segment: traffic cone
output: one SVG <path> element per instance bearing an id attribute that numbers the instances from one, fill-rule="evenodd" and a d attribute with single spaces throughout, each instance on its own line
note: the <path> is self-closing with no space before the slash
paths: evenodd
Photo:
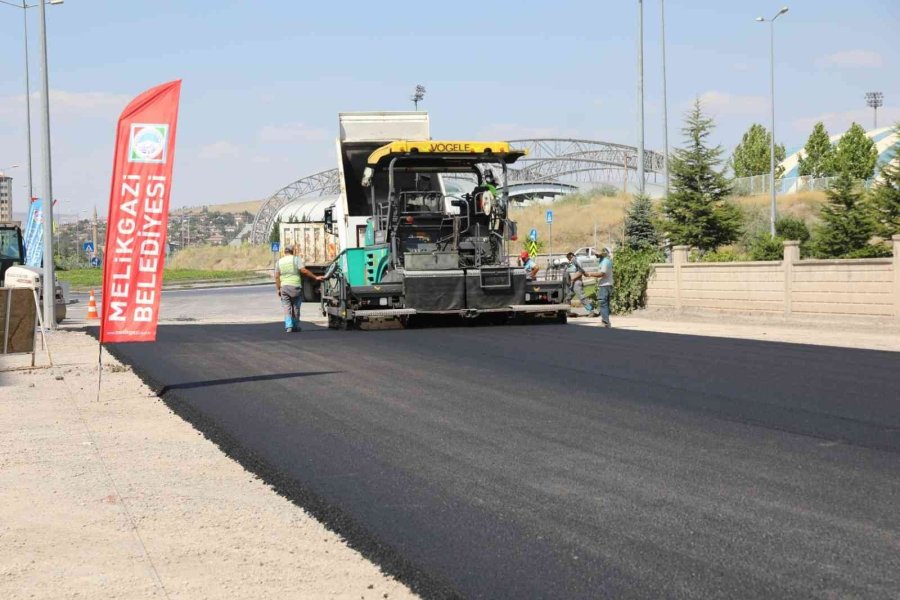
<path id="1" fill-rule="evenodd" d="M 97 306 L 95 297 L 93 289 L 90 293 L 87 314 L 86 319 L 100 319 L 97 311 Z"/>

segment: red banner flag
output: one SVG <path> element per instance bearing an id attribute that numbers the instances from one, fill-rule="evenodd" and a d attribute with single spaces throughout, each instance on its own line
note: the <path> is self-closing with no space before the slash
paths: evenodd
<path id="1" fill-rule="evenodd" d="M 155 341 L 164 264 L 169 202 L 181 81 L 177 80 L 156 87 L 141 94 L 126 107 L 118 121 L 105 248 L 100 342 L 138 342 Z"/>

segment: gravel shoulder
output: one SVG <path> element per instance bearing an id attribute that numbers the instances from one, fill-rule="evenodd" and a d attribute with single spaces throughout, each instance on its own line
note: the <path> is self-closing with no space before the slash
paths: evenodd
<path id="1" fill-rule="evenodd" d="M 862 349 L 881 350 L 900 352 L 900 323 L 805 321 L 797 319 L 781 319 L 741 315 L 681 314 L 665 311 L 642 310 L 629 315 L 612 317 L 613 326 L 617 328 L 644 331 L 725 338 L 746 339 Z M 597 327 L 601 326 L 600 319 L 579 317 L 569 322 L 584 326 Z"/>
<path id="2" fill-rule="evenodd" d="M 169 409 L 132 371 L 104 351 L 101 396 L 97 399 L 97 342 L 84 332 L 64 329 L 51 335 L 54 368 L 0 372 L 0 598 L 355 598 L 416 598 L 414 594 L 350 548 L 339 537 L 232 460 Z M 0 357 L 0 370 L 27 365 L 29 356 Z"/>

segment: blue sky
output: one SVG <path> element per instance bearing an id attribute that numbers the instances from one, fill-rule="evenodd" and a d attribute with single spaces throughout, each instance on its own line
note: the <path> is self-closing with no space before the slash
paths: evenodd
<path id="1" fill-rule="evenodd" d="M 63 6 L 47 6 L 55 197 L 66 201 L 61 212 L 74 213 L 96 206 L 106 213 L 116 117 L 132 96 L 153 85 L 176 78 L 184 79 L 171 203 L 175 207 L 264 198 L 297 178 L 335 166 L 334 141 L 338 111 L 410 109 L 409 95 L 418 82 L 428 89 L 422 108 L 431 112 L 433 137 L 455 138 L 581 137 L 634 145 L 637 136 L 636 83 L 637 1 L 575 1 L 492 3 L 468 1 L 309 2 L 262 0 L 158 0 L 154 1 L 67 0 Z M 790 12 L 776 22 L 777 139 L 789 147 L 802 145 L 815 120 L 824 119 L 831 133 L 842 132 L 854 119 L 871 128 L 871 112 L 863 101 L 864 91 L 881 90 L 886 97 L 878 124 L 900 120 L 900 35 L 900 4 L 894 0 L 805 0 L 789 2 Z M 678 146 L 682 113 L 698 95 L 719 124 L 714 139 L 730 150 L 754 120 L 768 125 L 768 26 L 752 19 L 775 14 L 782 4 L 756 1 L 667 0 L 666 5 L 670 143 Z M 0 5 L 0 166 L 25 163 L 21 9 Z M 659 0 L 645 0 L 646 141 L 649 148 L 662 148 Z M 37 11 L 29 9 L 33 92 L 38 85 Z M 6 172 L 16 178 L 16 211 L 24 210 L 25 167 Z M 40 164 L 39 123 L 33 125 L 36 169 Z"/>

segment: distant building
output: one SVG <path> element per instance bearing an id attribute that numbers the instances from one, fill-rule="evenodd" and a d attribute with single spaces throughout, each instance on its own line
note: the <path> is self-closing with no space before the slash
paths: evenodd
<path id="1" fill-rule="evenodd" d="M 0 172 L 0 222 L 5 222 L 12 221 L 12 178 L 4 175 Z"/>

